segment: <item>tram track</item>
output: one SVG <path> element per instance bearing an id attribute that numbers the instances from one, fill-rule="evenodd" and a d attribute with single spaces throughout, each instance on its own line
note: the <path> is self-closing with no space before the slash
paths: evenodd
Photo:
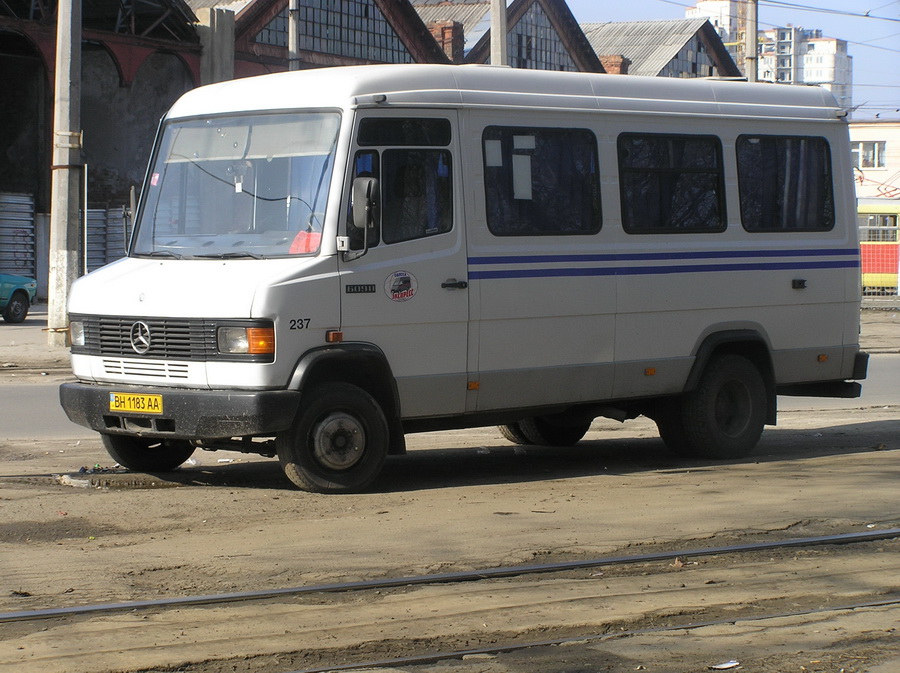
<path id="1" fill-rule="evenodd" d="M 168 598 L 164 599 L 53 608 L 0 613 L 0 623 L 129 612 L 141 610 L 224 604 L 314 594 L 339 593 L 467 582 L 587 569 L 613 565 L 623 565 L 694 557 L 715 556 L 771 550 L 848 544 L 900 538 L 900 527 L 890 529 L 779 540 L 775 541 L 702 548 L 692 548 L 643 554 L 619 555 L 586 560 L 491 568 L 469 571 L 453 572 L 283 588 Z"/>
<path id="2" fill-rule="evenodd" d="M 183 671 L 187 673 L 211 673 L 224 670 L 305 673 L 371 668 L 421 667 L 454 665 L 465 671 L 465 660 L 564 646 L 567 653 L 636 639 L 770 622 L 830 620 L 841 614 L 886 611 L 888 622 L 900 603 L 900 588 L 894 582 L 900 528 L 712 547 L 689 547 L 584 560 L 237 593 L 5 613 L 1 615 L 0 664 L 4 661 L 2 646 L 21 638 L 35 671 Z M 115 644 L 124 639 L 132 643 L 128 651 L 115 652 Z M 94 651 L 83 652 L 86 639 L 98 644 Z M 70 664 L 55 665 L 60 656 Z"/>
<path id="3" fill-rule="evenodd" d="M 399 666 L 419 666 L 454 660 L 464 660 L 468 657 L 502 654 L 538 648 L 588 644 L 616 639 L 669 632 L 680 632 L 734 624 L 742 622 L 756 622 L 858 610 L 869 608 L 879 608 L 900 605 L 900 597 L 890 599 L 867 601 L 819 609 L 771 613 L 696 622 L 673 624 L 660 627 L 618 631 L 614 633 L 602 633 L 520 643 L 512 643 L 472 649 L 436 652 L 414 656 L 409 656 L 287 671 L 282 673 L 324 673 L 372 669 L 391 668 Z"/>

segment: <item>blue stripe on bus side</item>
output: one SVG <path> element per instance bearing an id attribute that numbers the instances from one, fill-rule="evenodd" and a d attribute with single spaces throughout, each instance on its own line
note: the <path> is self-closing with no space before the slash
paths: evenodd
<path id="1" fill-rule="evenodd" d="M 605 262 L 628 261 L 688 260 L 695 259 L 723 259 L 746 258 L 846 256 L 859 257 L 859 249 L 849 248 L 831 249 L 785 250 L 749 250 L 703 251 L 648 253 L 563 254 L 559 255 L 522 255 L 471 257 L 467 260 L 470 265 L 554 263 Z"/>
<path id="2" fill-rule="evenodd" d="M 859 268 L 860 264 L 858 259 L 848 260 L 809 262 L 768 262 L 733 264 L 710 264 L 612 267 L 588 268 L 529 268 L 486 270 L 470 270 L 469 280 L 512 278 L 538 278 L 561 277 L 629 275 L 647 275 L 747 271 L 791 270 Z M 557 257 L 552 261 L 560 261 Z"/>

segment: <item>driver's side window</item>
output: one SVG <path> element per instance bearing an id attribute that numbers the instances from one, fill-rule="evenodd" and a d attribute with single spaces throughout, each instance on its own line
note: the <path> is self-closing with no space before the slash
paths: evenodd
<path id="1" fill-rule="evenodd" d="M 452 160 L 449 149 L 451 128 L 448 119 L 432 118 L 378 118 L 363 119 L 360 124 L 358 140 L 361 145 L 380 145 L 382 149 L 358 150 L 354 158 L 352 178 L 371 177 L 379 180 L 378 208 L 375 215 L 376 224 L 374 233 L 370 229 L 368 247 L 375 247 L 380 243 L 393 244 L 448 232 L 453 226 Z M 347 220 L 351 249 L 357 250 L 363 247 L 363 232 L 350 225 L 352 218 Z"/>

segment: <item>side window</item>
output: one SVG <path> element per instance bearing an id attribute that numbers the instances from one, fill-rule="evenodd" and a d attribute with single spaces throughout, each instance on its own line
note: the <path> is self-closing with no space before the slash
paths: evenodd
<path id="1" fill-rule="evenodd" d="M 451 143 L 451 126 L 448 119 L 438 118 L 407 118 L 369 117 L 361 120 L 358 133 L 358 142 L 360 146 L 427 146 L 446 147 Z"/>
<path id="2" fill-rule="evenodd" d="M 379 202 L 380 240 L 368 240 L 372 248 L 380 243 L 390 244 L 417 239 L 450 231 L 453 225 L 452 160 L 450 150 L 429 147 L 445 147 L 451 143 L 451 126 L 449 120 L 438 118 L 391 118 L 373 117 L 361 120 L 357 140 L 360 146 L 378 146 L 382 149 L 359 150 L 354 157 L 352 178 L 373 177 L 379 180 Z M 349 226 L 351 249 L 360 249 L 363 244 L 361 233 Z"/>
<path id="3" fill-rule="evenodd" d="M 827 141 L 822 137 L 754 136 L 745 135 L 738 138 L 736 148 L 742 224 L 747 231 L 756 232 L 825 231 L 833 228 L 835 220 L 830 153 Z"/>
<path id="4" fill-rule="evenodd" d="M 392 149 L 383 151 L 381 188 L 382 236 L 385 243 L 395 243 L 447 232 L 452 228 L 452 203 L 451 157 L 449 151 L 430 149 Z"/>
<path id="5" fill-rule="evenodd" d="M 654 233 L 707 233 L 724 231 L 726 227 L 721 141 L 716 137 L 651 134 L 621 134 L 617 141 L 620 181 L 623 230 L 631 234 Z"/>
<path id="6" fill-rule="evenodd" d="M 601 229 L 599 173 L 596 138 L 591 131 L 583 129 L 500 127 L 492 126 L 483 131 L 487 227 L 495 236 L 523 236 L 593 234 Z"/>

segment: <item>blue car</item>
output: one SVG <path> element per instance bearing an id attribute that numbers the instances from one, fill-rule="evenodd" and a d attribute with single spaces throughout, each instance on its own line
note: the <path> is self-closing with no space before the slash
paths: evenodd
<path id="1" fill-rule="evenodd" d="M 0 274 L 0 313 L 5 321 L 12 323 L 20 323 L 24 321 L 37 290 L 37 281 L 31 278 L 7 274 Z"/>

